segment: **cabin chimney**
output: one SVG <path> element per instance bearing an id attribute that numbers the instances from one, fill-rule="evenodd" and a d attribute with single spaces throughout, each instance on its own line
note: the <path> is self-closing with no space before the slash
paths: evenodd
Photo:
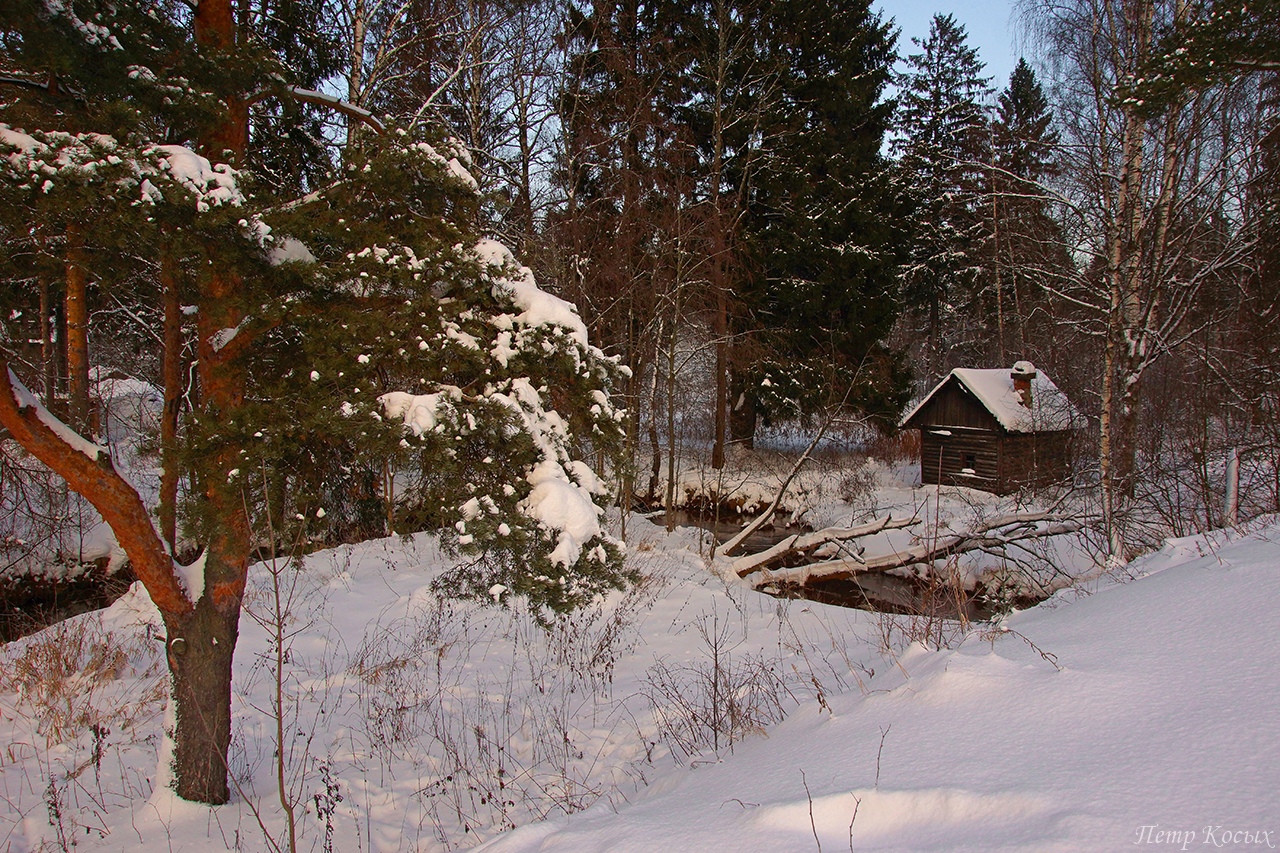
<path id="1" fill-rule="evenodd" d="M 1029 409 L 1032 405 L 1032 381 L 1037 375 L 1037 370 L 1031 362 L 1025 361 L 1018 361 L 1013 366 L 1010 374 L 1015 392 L 1023 406 Z"/>

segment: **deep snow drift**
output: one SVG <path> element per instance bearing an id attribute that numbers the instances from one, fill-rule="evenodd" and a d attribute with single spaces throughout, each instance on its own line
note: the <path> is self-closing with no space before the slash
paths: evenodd
<path id="1" fill-rule="evenodd" d="M 282 678 L 286 799 L 295 806 L 300 850 L 444 850 L 486 842 L 493 851 L 823 850 L 1120 850 L 1146 838 L 1165 847 L 1173 831 L 1187 848 L 1280 846 L 1280 637 L 1273 612 L 1280 597 L 1280 521 L 1257 525 L 1249 532 L 1182 539 L 1083 590 L 1069 590 L 991 630 L 980 625 L 952 651 L 894 647 L 905 619 L 773 598 L 726 585 L 707 569 L 691 531 L 667 534 L 638 519 L 630 523 L 631 556 L 648 579 L 640 589 L 543 630 L 525 614 L 437 600 L 428 585 L 447 564 L 429 537 L 380 541 L 313 554 L 302 573 L 286 564 L 256 567 L 237 653 L 233 774 L 240 792 L 217 810 L 177 802 L 155 783 L 164 704 L 158 621 L 150 603 L 136 591 L 106 611 L 79 617 L 0 649 L 0 850 L 268 850 L 286 837 L 275 780 L 274 580 L 280 584 L 288 651 Z"/>
<path id="2" fill-rule="evenodd" d="M 675 773 L 615 813 L 600 806 L 574 818 L 522 828 L 484 848 L 491 851 L 724 850 L 825 850 L 1115 850 L 1150 844 L 1200 850 L 1219 846 L 1275 849 L 1280 843 L 1280 645 L 1275 610 L 1280 598 L 1280 527 L 1273 524 L 1249 535 L 1177 540 L 1128 568 L 1137 579 L 1084 594 L 1072 591 L 1006 620 L 999 631 L 974 634 L 953 651 L 910 650 L 859 690 L 828 699 L 829 711 L 812 703 L 720 764 Z"/>

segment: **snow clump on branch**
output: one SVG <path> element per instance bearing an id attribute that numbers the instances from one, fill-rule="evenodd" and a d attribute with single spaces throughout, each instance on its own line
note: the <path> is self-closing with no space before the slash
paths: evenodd
<path id="1" fill-rule="evenodd" d="M 194 201 L 197 211 L 203 213 L 221 206 L 240 207 L 247 201 L 238 183 L 238 172 L 225 164 L 215 164 L 183 145 L 161 145 L 133 148 L 108 135 L 93 133 L 75 134 L 51 131 L 25 132 L 0 123 L 0 155 L 4 155 L 10 179 L 48 194 L 65 182 L 84 183 L 99 180 L 115 184 L 123 191 L 136 194 L 132 203 L 156 204 L 167 200 L 163 187 L 172 186 Z"/>
<path id="2" fill-rule="evenodd" d="M 543 400 L 543 394 L 525 376 L 489 384 L 480 397 L 504 406 L 515 416 L 521 432 L 531 438 L 539 458 L 523 474 L 530 489 L 517 508 L 527 518 L 538 523 L 555 541 L 548 559 L 566 568 L 578 561 L 587 542 L 605 535 L 599 521 L 603 511 L 595 504 L 595 497 L 606 493 L 606 487 L 586 463 L 572 459 L 569 449 L 571 435 L 567 421 Z M 604 359 L 603 353 L 588 345 L 587 332 L 575 306 L 538 288 L 530 268 L 518 265 L 509 249 L 493 239 L 483 239 L 472 249 L 497 298 L 510 301 L 519 313 L 499 313 L 490 320 L 499 333 L 496 344 L 487 354 L 503 368 L 528 340 L 527 332 L 539 330 L 567 336 L 577 355 Z M 417 436 L 443 431 L 458 414 L 456 404 L 465 398 L 460 388 L 442 385 L 436 392 L 424 394 L 392 392 L 379 397 L 386 417 L 403 422 L 406 430 Z M 592 414 L 618 421 L 623 414 L 608 407 L 607 395 L 593 395 Z"/>

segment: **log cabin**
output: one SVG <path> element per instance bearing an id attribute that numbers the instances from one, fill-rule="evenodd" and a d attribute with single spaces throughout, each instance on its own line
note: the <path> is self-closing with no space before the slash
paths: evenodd
<path id="1" fill-rule="evenodd" d="M 1007 494 L 1028 486 L 1041 486 L 1066 479 L 1070 473 L 1074 437 L 1085 421 L 1063 392 L 1030 362 L 1018 361 L 1011 370 L 956 368 L 900 420 L 901 428 L 921 430 L 921 479 L 924 484 L 960 485 L 997 494 Z"/>

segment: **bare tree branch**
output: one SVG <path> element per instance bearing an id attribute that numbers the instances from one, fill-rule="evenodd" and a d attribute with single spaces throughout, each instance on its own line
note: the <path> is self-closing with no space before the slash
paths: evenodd
<path id="1" fill-rule="evenodd" d="M 861 573 L 880 572 L 922 564 L 926 564 L 958 554 L 977 550 L 996 551 L 1023 541 L 1080 532 L 1091 520 L 1086 518 L 1058 518 L 1045 511 L 1002 516 L 982 524 L 973 530 L 928 540 L 898 552 L 867 558 L 855 557 L 775 570 L 764 569 L 751 575 L 750 582 L 756 588 L 771 584 L 786 583 L 803 585 L 816 581 L 850 579 Z"/>
<path id="2" fill-rule="evenodd" d="M 155 604 L 164 614 L 183 617 L 192 612 L 193 604 L 177 577 L 174 564 L 137 491 L 114 468 L 106 450 L 83 439 L 49 412 L 12 372 L 5 358 L 0 357 L 0 422 L 20 445 L 55 472 L 95 507 L 115 534 L 120 545 L 129 557 L 136 576 L 142 581 Z"/>

